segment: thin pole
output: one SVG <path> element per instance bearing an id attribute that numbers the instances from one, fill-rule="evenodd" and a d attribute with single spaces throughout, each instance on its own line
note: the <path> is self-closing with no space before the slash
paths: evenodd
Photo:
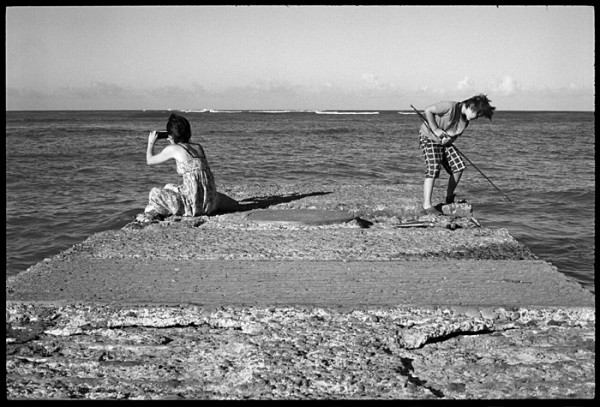
<path id="1" fill-rule="evenodd" d="M 481 170 L 473 163 L 455 146 L 453 146 L 457 152 L 471 164 L 489 183 L 509 202 L 513 202 L 508 198 L 508 196 L 503 193 Z M 425 117 L 412 105 L 410 105 L 432 134 L 435 134 L 431 128 Z"/>

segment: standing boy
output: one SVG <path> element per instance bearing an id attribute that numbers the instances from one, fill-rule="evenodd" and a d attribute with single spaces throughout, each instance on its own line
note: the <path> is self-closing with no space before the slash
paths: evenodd
<path id="1" fill-rule="evenodd" d="M 442 166 L 450 176 L 448 184 L 445 202 L 449 204 L 455 201 L 455 189 L 459 182 L 465 167 L 463 159 L 452 145 L 457 137 L 461 135 L 468 125 L 470 120 L 485 117 L 491 120 L 495 107 L 490 105 L 490 101 L 486 95 L 479 94 L 461 102 L 452 102 L 446 101 L 437 103 L 427 107 L 424 112 L 431 131 L 425 123 L 421 124 L 419 142 L 427 168 L 425 175 L 423 208 L 427 214 L 441 214 L 432 204 L 431 200 L 435 178 L 439 177 L 440 170 Z"/>

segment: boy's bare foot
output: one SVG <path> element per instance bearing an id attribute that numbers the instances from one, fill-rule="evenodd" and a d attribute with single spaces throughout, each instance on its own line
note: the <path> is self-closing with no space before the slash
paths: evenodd
<path id="1" fill-rule="evenodd" d="M 438 215 L 442 215 L 442 212 L 438 210 L 435 206 L 430 206 L 432 207 L 424 208 L 424 212 L 427 214 Z"/>
<path id="2" fill-rule="evenodd" d="M 464 199 L 456 199 L 456 194 L 452 194 L 454 195 L 448 196 L 446 197 L 445 202 L 446 204 L 459 203 L 466 203 L 466 200 Z"/>

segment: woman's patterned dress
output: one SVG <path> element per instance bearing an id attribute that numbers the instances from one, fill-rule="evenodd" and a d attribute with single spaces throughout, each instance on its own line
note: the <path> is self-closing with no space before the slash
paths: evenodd
<path id="1" fill-rule="evenodd" d="M 212 214 L 218 209 L 218 197 L 215 182 L 207 160 L 200 146 L 201 158 L 193 158 L 186 162 L 177 161 L 177 171 L 183 178 L 183 183 L 179 185 L 168 184 L 163 188 L 154 187 L 150 192 L 149 197 L 149 203 L 145 210 L 146 213 L 152 210 L 163 216 L 175 215 L 191 216 L 208 215 Z"/>

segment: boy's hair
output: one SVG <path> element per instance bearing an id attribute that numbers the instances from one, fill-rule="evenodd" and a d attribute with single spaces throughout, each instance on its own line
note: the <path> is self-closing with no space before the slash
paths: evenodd
<path id="1" fill-rule="evenodd" d="M 168 133 L 172 135 L 175 143 L 183 142 L 188 143 L 191 137 L 191 129 L 189 121 L 185 117 L 174 114 L 171 114 L 168 121 L 166 125 L 166 129 Z"/>
<path id="2" fill-rule="evenodd" d="M 485 117 L 491 120 L 494 112 L 496 108 L 490 105 L 490 101 L 486 95 L 480 94 L 463 101 L 462 103 L 468 108 L 471 107 L 473 111 L 477 114 L 477 117 Z"/>

